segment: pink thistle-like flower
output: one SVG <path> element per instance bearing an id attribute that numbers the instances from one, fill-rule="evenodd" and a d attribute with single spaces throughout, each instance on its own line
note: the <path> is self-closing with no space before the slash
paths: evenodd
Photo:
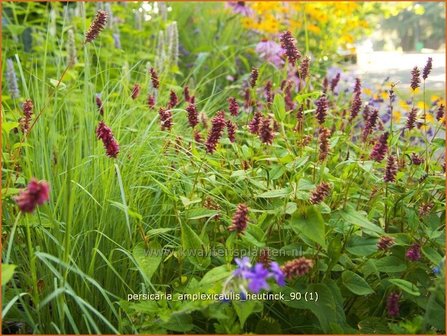
<path id="1" fill-rule="evenodd" d="M 329 194 L 331 190 L 331 186 L 327 183 L 323 182 L 318 185 L 317 186 L 311 193 L 309 200 L 311 204 L 318 204 L 322 202 Z"/>
<path id="2" fill-rule="evenodd" d="M 139 84 L 134 84 L 132 91 L 131 98 L 134 100 L 139 96 L 141 87 L 140 86 Z"/>
<path id="3" fill-rule="evenodd" d="M 238 116 L 239 112 L 239 106 L 235 98 L 234 97 L 230 97 L 228 98 L 229 108 L 230 114 L 233 116 Z"/>
<path id="4" fill-rule="evenodd" d="M 212 154 L 216 150 L 218 142 L 222 135 L 226 124 L 224 113 L 224 111 L 219 111 L 216 115 L 216 116 L 212 118 L 211 122 L 212 126 L 206 142 L 205 144 L 207 153 L 211 153 Z"/>
<path id="5" fill-rule="evenodd" d="M 307 56 L 305 56 L 301 62 L 299 70 L 299 77 L 304 80 L 305 79 L 309 76 L 310 60 L 311 59 Z"/>
<path id="6" fill-rule="evenodd" d="M 227 120 L 226 125 L 227 129 L 228 137 L 230 141 L 230 142 L 234 143 L 235 141 L 235 136 L 237 128 L 237 124 L 230 120 Z"/>
<path id="7" fill-rule="evenodd" d="M 172 89 L 170 92 L 170 99 L 168 105 L 168 109 L 171 109 L 176 107 L 178 103 L 178 98 L 176 94 Z"/>
<path id="8" fill-rule="evenodd" d="M 419 155 L 415 153 L 412 153 L 410 158 L 412 163 L 412 164 L 417 165 L 421 165 L 424 161 L 423 157 L 422 157 Z"/>
<path id="9" fill-rule="evenodd" d="M 226 5 L 227 6 L 230 8 L 232 8 L 234 14 L 240 14 L 244 16 L 250 16 L 253 14 L 253 10 L 248 6 L 247 5 L 245 1 L 237 1 L 235 2 L 227 2 Z"/>
<path id="10" fill-rule="evenodd" d="M 30 124 L 33 112 L 33 103 L 31 99 L 27 99 L 23 104 L 22 107 L 24 115 L 20 120 L 19 123 L 20 123 L 20 127 L 23 133 L 26 134 L 29 132 L 30 128 Z"/>
<path id="11" fill-rule="evenodd" d="M 285 31 L 287 32 L 282 33 L 280 37 L 281 46 L 285 51 L 285 53 L 288 59 L 290 64 L 295 67 L 296 61 L 300 59 L 301 55 L 296 46 L 296 41 L 293 37 L 290 31 Z"/>
<path id="12" fill-rule="evenodd" d="M 408 116 L 406 123 L 406 128 L 409 128 L 407 129 L 411 130 L 415 127 L 417 115 L 417 108 L 413 107 L 409 113 Z"/>
<path id="13" fill-rule="evenodd" d="M 420 260 L 421 256 L 420 249 L 421 248 L 419 244 L 418 243 L 414 243 L 407 251 L 406 254 L 406 258 L 413 262 L 416 261 Z"/>
<path id="14" fill-rule="evenodd" d="M 248 208 L 246 204 L 242 203 L 238 205 L 236 211 L 232 219 L 232 224 L 228 228 L 229 231 L 236 231 L 240 234 L 244 232 L 248 224 Z"/>
<path id="15" fill-rule="evenodd" d="M 157 73 L 154 68 L 150 68 L 150 70 L 152 86 L 154 89 L 158 89 L 159 87 L 159 78 Z"/>
<path id="16" fill-rule="evenodd" d="M 102 140 L 107 155 L 112 158 L 116 158 L 119 152 L 119 145 L 114 137 L 112 132 L 110 128 L 102 121 L 100 121 L 96 130 L 96 134 L 97 138 Z"/>
<path id="17" fill-rule="evenodd" d="M 186 110 L 188 114 L 188 122 L 190 126 L 190 127 L 194 128 L 198 123 L 198 112 L 196 107 L 195 104 L 190 103 L 187 107 Z"/>
<path id="18" fill-rule="evenodd" d="M 147 103 L 150 109 L 153 109 L 154 108 L 156 103 L 154 95 L 149 94 L 147 99 Z"/>
<path id="19" fill-rule="evenodd" d="M 316 108 L 316 113 L 315 111 L 316 117 L 317 119 L 320 124 L 320 125 L 324 123 L 327 113 L 329 103 L 325 95 L 321 95 L 315 102 Z"/>
<path id="20" fill-rule="evenodd" d="M 282 58 L 282 55 L 284 52 L 280 45 L 273 41 L 268 40 L 263 38 L 256 46 L 255 51 L 260 55 L 258 56 L 268 62 L 273 64 L 277 68 L 281 67 L 284 62 Z"/>
<path id="21" fill-rule="evenodd" d="M 399 305 L 400 295 L 397 293 L 394 292 L 390 294 L 387 299 L 387 311 L 389 316 L 392 317 L 397 317 L 399 314 Z"/>
<path id="22" fill-rule="evenodd" d="M 173 125 L 172 114 L 170 110 L 162 107 L 160 107 L 159 112 L 159 116 L 161 123 L 161 130 L 166 130 L 170 131 Z"/>
<path id="23" fill-rule="evenodd" d="M 104 106 L 101 98 L 99 94 L 97 94 L 95 98 L 95 100 L 100 116 L 103 116 L 104 114 Z"/>
<path id="24" fill-rule="evenodd" d="M 257 68 L 252 68 L 250 76 L 250 85 L 253 89 L 256 85 L 256 83 L 259 75 L 258 70 Z"/>
<path id="25" fill-rule="evenodd" d="M 385 171 L 384 180 L 386 182 L 395 182 L 398 168 L 397 162 L 396 158 L 392 155 L 389 155 Z"/>
<path id="26" fill-rule="evenodd" d="M 423 67 L 422 76 L 423 80 L 426 80 L 432 69 L 432 57 L 428 57 L 427 62 L 424 68 Z"/>
<path id="27" fill-rule="evenodd" d="M 103 10 L 98 10 L 95 18 L 91 24 L 86 34 L 85 39 L 85 44 L 91 42 L 97 38 L 99 34 L 104 28 L 107 22 L 107 12 Z"/>
<path id="28" fill-rule="evenodd" d="M 258 133 L 259 131 L 259 137 L 262 143 L 267 144 L 272 144 L 274 136 L 274 132 L 272 127 L 272 123 L 273 121 L 271 117 L 267 116 L 260 121 L 259 128 Z"/>
<path id="29" fill-rule="evenodd" d="M 323 127 L 319 130 L 319 159 L 320 161 L 324 161 L 328 155 L 330 150 L 329 139 L 331 135 L 331 131 L 327 128 Z"/>
<path id="30" fill-rule="evenodd" d="M 259 128 L 262 118 L 262 113 L 258 111 L 256 112 L 255 113 L 253 118 L 250 122 L 248 126 L 250 133 L 254 134 L 258 134 L 259 130 Z"/>
<path id="31" fill-rule="evenodd" d="M 369 109 L 367 110 L 368 114 L 365 124 L 362 134 L 362 137 L 363 141 L 366 141 L 368 137 L 376 126 L 377 124 L 379 111 L 377 109 L 373 109 L 371 112 Z"/>
<path id="32" fill-rule="evenodd" d="M 302 276 L 306 274 L 310 271 L 314 264 L 312 260 L 304 257 L 302 257 L 286 262 L 281 268 L 286 278 L 290 280 L 291 279 Z"/>
<path id="33" fill-rule="evenodd" d="M 419 69 L 415 66 L 411 72 L 412 77 L 410 87 L 411 87 L 413 91 L 417 89 L 420 85 L 421 80 L 420 79 L 420 73 Z"/>
<path id="34" fill-rule="evenodd" d="M 443 104 L 440 104 L 440 105 L 437 111 L 436 116 L 436 118 L 439 122 L 444 116 L 444 114 L 445 108 Z"/>
<path id="35" fill-rule="evenodd" d="M 373 148 L 371 153 L 370 158 L 378 162 L 382 161 L 384 158 L 388 150 L 387 140 L 388 140 L 389 133 L 385 131 L 379 138 Z"/>
<path id="36" fill-rule="evenodd" d="M 49 186 L 47 182 L 43 180 L 39 182 L 36 178 L 32 178 L 25 189 L 21 191 L 19 195 L 14 198 L 20 210 L 25 213 L 32 213 L 38 205 L 41 205 L 49 200 Z"/>
<path id="37" fill-rule="evenodd" d="M 395 239 L 391 237 L 386 236 L 382 236 L 377 243 L 377 248 L 380 250 L 386 250 L 388 249 L 395 244 Z"/>

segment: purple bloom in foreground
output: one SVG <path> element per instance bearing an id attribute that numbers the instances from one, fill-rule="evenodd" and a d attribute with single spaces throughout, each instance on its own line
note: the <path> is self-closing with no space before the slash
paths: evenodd
<path id="1" fill-rule="evenodd" d="M 250 273 L 251 265 L 249 257 L 243 257 L 242 259 L 238 258 L 235 258 L 235 261 L 238 266 L 238 268 L 233 272 L 234 276 L 239 276 L 243 278 L 247 278 Z"/>
<path id="2" fill-rule="evenodd" d="M 269 275 L 269 273 L 267 269 L 260 263 L 259 263 L 255 265 L 255 266 L 251 273 L 250 273 L 248 277 L 249 281 L 248 287 L 250 291 L 254 292 L 252 293 L 257 293 L 262 289 L 268 290 L 269 288 L 267 281 L 266 281 Z"/>
<path id="3" fill-rule="evenodd" d="M 278 284 L 278 285 L 283 286 L 285 285 L 285 277 L 283 272 L 280 267 L 278 263 L 274 262 L 271 262 L 270 266 L 271 276 L 275 279 Z"/>

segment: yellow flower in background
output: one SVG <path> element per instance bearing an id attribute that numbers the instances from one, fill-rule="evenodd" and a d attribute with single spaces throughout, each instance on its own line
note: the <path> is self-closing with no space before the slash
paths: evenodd
<path id="1" fill-rule="evenodd" d="M 372 90 L 368 88 L 363 88 L 363 90 L 362 90 L 365 95 L 371 96 L 372 94 Z"/>
<path id="2" fill-rule="evenodd" d="M 308 30 L 317 34 L 319 34 L 321 31 L 321 29 L 317 26 L 313 24 L 309 24 L 307 27 Z"/>
<path id="3" fill-rule="evenodd" d="M 419 101 L 421 102 L 418 102 L 416 106 L 420 109 L 422 110 L 427 109 L 427 104 L 425 102 Z"/>
<path id="4" fill-rule="evenodd" d="M 402 100 L 399 101 L 399 106 L 403 108 L 404 109 L 409 109 L 410 107 L 407 103 L 406 101 Z"/>
<path id="5" fill-rule="evenodd" d="M 398 111 L 394 111 L 393 114 L 393 122 L 397 122 L 396 123 L 400 122 L 400 121 L 402 117 L 402 113 Z"/>

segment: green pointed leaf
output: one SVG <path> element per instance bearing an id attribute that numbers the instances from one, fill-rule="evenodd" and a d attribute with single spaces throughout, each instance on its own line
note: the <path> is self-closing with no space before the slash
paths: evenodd
<path id="1" fill-rule="evenodd" d="M 420 296 L 420 292 L 417 286 L 416 286 L 412 283 L 406 280 L 402 279 L 388 279 L 389 282 L 397 286 L 401 289 L 409 294 L 416 296 Z"/>
<path id="2" fill-rule="evenodd" d="M 2 282 L 1 280 L 2 286 L 3 286 L 11 280 L 14 274 L 14 271 L 16 267 L 16 265 L 10 264 L 2 264 L 1 267 L 1 274 Z"/>
<path id="3" fill-rule="evenodd" d="M 136 245 L 133 250 L 133 256 L 137 263 L 140 270 L 149 281 L 150 281 L 153 275 L 157 269 L 161 261 L 163 256 L 161 247 L 159 243 L 155 241 L 150 242 L 147 249 L 145 247 L 143 243 Z"/>
<path id="4" fill-rule="evenodd" d="M 325 224 L 323 219 L 320 213 L 316 207 L 312 206 L 307 209 L 307 213 L 304 215 L 300 215 L 296 212 L 292 216 L 290 220 L 290 224 L 293 230 L 298 233 L 302 233 L 306 237 L 311 240 L 319 244 L 326 249 L 327 246 L 325 238 Z"/>
<path id="5" fill-rule="evenodd" d="M 346 221 L 352 224 L 360 227 L 364 229 L 375 233 L 381 234 L 385 233 L 381 227 L 374 224 L 368 220 L 366 216 L 361 213 L 350 207 L 348 207 L 339 212 L 341 216 L 341 217 Z"/>
<path id="6" fill-rule="evenodd" d="M 182 231 L 181 235 L 182 247 L 188 260 L 195 265 L 200 268 L 204 268 L 209 265 L 210 261 L 210 255 L 207 253 L 205 244 L 195 232 L 186 224 L 182 224 Z"/>
<path id="7" fill-rule="evenodd" d="M 351 271 L 347 270 L 342 273 L 342 280 L 344 285 L 353 293 L 357 295 L 368 295 L 374 293 L 374 291 L 368 284 L 365 279 L 364 279 L 359 275 Z"/>

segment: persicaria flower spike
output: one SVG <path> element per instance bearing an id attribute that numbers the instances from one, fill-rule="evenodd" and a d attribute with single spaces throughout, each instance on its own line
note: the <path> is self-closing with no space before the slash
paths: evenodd
<path id="1" fill-rule="evenodd" d="M 360 95 L 361 93 L 361 82 L 359 78 L 356 78 L 355 80 L 355 84 L 353 92 L 355 93 L 353 94 L 357 94 Z"/>
<path id="2" fill-rule="evenodd" d="M 379 138 L 373 148 L 370 157 L 374 160 L 378 162 L 379 162 L 383 160 L 388 150 L 387 140 L 388 140 L 389 133 L 385 131 Z"/>
<path id="3" fill-rule="evenodd" d="M 357 116 L 360 111 L 362 103 L 362 101 L 359 93 L 355 93 L 351 103 L 350 114 L 350 120 L 352 120 Z"/>
<path id="4" fill-rule="evenodd" d="M 320 125 L 324 123 L 326 118 L 328 107 L 328 101 L 325 95 L 321 95 L 315 102 L 316 106 L 316 117 Z"/>
<path id="5" fill-rule="evenodd" d="M 282 266 L 282 270 L 286 278 L 290 280 L 291 279 L 302 276 L 306 274 L 310 271 L 314 264 L 312 260 L 304 257 L 301 257 L 287 262 Z"/>
<path id="6" fill-rule="evenodd" d="M 96 130 L 96 134 L 97 138 L 102 140 L 103 143 L 106 150 L 107 155 L 112 158 L 116 158 L 119 152 L 119 145 L 115 139 L 110 128 L 102 121 L 100 121 Z"/>
<path id="7" fill-rule="evenodd" d="M 153 109 L 154 108 L 156 103 L 154 95 L 149 94 L 147 99 L 147 103 L 150 109 Z"/>
<path id="8" fill-rule="evenodd" d="M 417 112 L 417 108 L 413 107 L 410 111 L 408 115 L 408 117 L 406 123 L 406 128 L 408 128 L 410 130 L 414 128 L 416 123 Z"/>
<path id="9" fill-rule="evenodd" d="M 309 76 L 310 58 L 307 56 L 305 56 L 301 62 L 299 70 L 299 74 L 300 78 L 304 80 L 305 79 Z"/>
<path id="10" fill-rule="evenodd" d="M 266 84 L 264 89 L 265 97 L 267 104 L 270 106 L 273 101 L 274 97 L 274 95 L 272 91 L 272 83 L 269 79 Z"/>
<path id="11" fill-rule="evenodd" d="M 418 209 L 418 213 L 419 217 L 424 217 L 428 215 L 430 213 L 434 206 L 434 204 L 430 202 L 423 202 Z"/>
<path id="12" fill-rule="evenodd" d="M 258 70 L 257 68 L 252 68 L 252 70 L 250 76 L 250 85 L 253 89 L 256 85 L 256 83 L 259 75 Z"/>
<path id="13" fill-rule="evenodd" d="M 230 142 L 234 143 L 235 141 L 235 136 L 237 128 L 237 124 L 230 120 L 227 120 L 226 125 L 227 129 L 228 137 L 230 141 Z"/>
<path id="14" fill-rule="evenodd" d="M 413 91 L 417 89 L 420 85 L 421 80 L 420 79 L 420 70 L 415 66 L 411 72 L 412 77 L 410 86 Z"/>
<path id="15" fill-rule="evenodd" d="M 324 127 L 322 127 L 319 132 L 319 160 L 321 161 L 325 160 L 329 153 L 330 148 L 329 139 L 331 135 L 331 131 L 328 129 Z"/>
<path id="16" fill-rule="evenodd" d="M 188 102 L 189 103 L 191 99 L 190 93 L 189 91 L 189 87 L 187 86 L 185 86 L 183 92 L 185 102 Z"/>
<path id="17" fill-rule="evenodd" d="M 426 80 L 432 69 L 432 57 L 428 57 L 427 62 L 424 68 L 423 67 L 422 77 L 425 81 Z"/>
<path id="18" fill-rule="evenodd" d="M 439 122 L 444 116 L 444 114 L 445 108 L 443 104 L 440 104 L 440 105 L 437 111 L 436 116 L 436 118 Z"/>
<path id="19" fill-rule="evenodd" d="M 385 182 L 395 182 L 398 168 L 397 162 L 396 158 L 392 155 L 391 154 L 388 158 L 385 172 L 384 179 Z"/>
<path id="20" fill-rule="evenodd" d="M 45 181 L 39 181 L 33 177 L 27 186 L 27 188 L 21 191 L 19 195 L 16 197 L 14 199 L 18 206 L 21 211 L 25 213 L 32 213 L 38 205 L 41 205 L 49 200 L 49 184 Z"/>
<path id="21" fill-rule="evenodd" d="M 30 124 L 33 112 L 33 103 L 31 99 L 27 99 L 23 104 L 22 106 L 24 115 L 20 120 L 20 126 L 23 133 L 26 134 L 29 132 L 30 128 Z"/>
<path id="22" fill-rule="evenodd" d="M 258 129 L 259 135 L 259 137 L 262 143 L 267 144 L 272 144 L 274 136 L 274 133 L 272 125 L 273 119 L 269 116 L 267 116 L 260 121 L 259 130 Z"/>
<path id="23" fill-rule="evenodd" d="M 224 111 L 220 111 L 215 115 L 217 116 L 213 117 L 211 121 L 212 125 L 211 130 L 208 136 L 207 140 L 205 144 L 207 153 L 214 153 L 217 147 L 217 145 L 223 133 L 226 123 L 224 115 Z"/>
<path id="24" fill-rule="evenodd" d="M 311 193 L 311 195 L 309 200 L 311 204 L 318 204 L 322 202 L 329 194 L 331 190 L 331 186 L 327 183 L 325 182 L 321 182 Z"/>
<path id="25" fill-rule="evenodd" d="M 86 34 L 85 41 L 84 43 L 88 43 L 91 42 L 98 37 L 99 33 L 103 30 L 107 22 L 107 12 L 103 10 L 98 10 L 95 18 L 91 24 Z"/>
<path id="26" fill-rule="evenodd" d="M 262 118 L 262 113 L 258 111 L 256 112 L 255 113 L 253 118 L 250 122 L 248 126 L 249 131 L 253 134 L 257 134 L 259 132 L 259 128 Z"/>
<path id="27" fill-rule="evenodd" d="M 387 311 L 389 316 L 392 317 L 397 317 L 399 314 L 399 303 L 400 295 L 397 293 L 394 292 L 390 294 L 387 299 Z"/>
<path id="28" fill-rule="evenodd" d="M 190 126 L 190 127 L 194 128 L 198 123 L 198 112 L 196 107 L 195 104 L 190 103 L 187 107 L 186 110 L 188 114 L 188 122 Z"/>
<path id="29" fill-rule="evenodd" d="M 292 35 L 290 31 L 285 31 L 280 37 L 281 46 L 285 51 L 285 53 L 288 59 L 290 64 L 293 66 L 295 66 L 297 60 L 300 59 L 301 55 L 296 46 L 296 42 Z"/>
<path id="30" fill-rule="evenodd" d="M 368 137 L 376 126 L 378 118 L 378 113 L 380 112 L 376 109 L 372 109 L 374 110 L 370 111 L 369 108 L 365 107 L 364 111 L 364 115 L 367 112 L 365 125 L 362 133 L 362 137 L 363 141 L 366 141 Z"/>
<path id="31" fill-rule="evenodd" d="M 95 98 L 95 102 L 97 106 L 99 114 L 102 116 L 104 115 L 104 108 L 103 103 L 101 97 L 101 95 L 100 94 L 96 94 Z"/>
<path id="32" fill-rule="evenodd" d="M 246 204 L 242 203 L 238 204 L 237 208 L 232 220 L 232 225 L 227 229 L 230 231 L 236 231 L 239 233 L 243 233 L 245 230 L 248 224 L 248 208 Z"/>
<path id="33" fill-rule="evenodd" d="M 414 261 L 418 261 L 421 257 L 420 249 L 420 245 L 417 243 L 415 243 L 407 250 L 406 255 L 407 259 L 414 262 Z"/>
<path id="34" fill-rule="evenodd" d="M 159 87 L 159 78 L 157 73 L 155 69 L 154 68 L 150 68 L 150 70 L 152 86 L 154 89 L 158 89 Z"/>
<path id="35" fill-rule="evenodd" d="M 134 84 L 132 91 L 131 98 L 134 100 L 139 96 L 141 87 L 140 86 L 139 84 Z"/>
<path id="36" fill-rule="evenodd" d="M 424 159 L 419 155 L 415 153 L 412 153 L 410 157 L 412 164 L 417 165 L 421 165 L 424 161 Z"/>
<path id="37" fill-rule="evenodd" d="M 159 115 L 161 123 L 161 130 L 171 130 L 172 126 L 173 126 L 172 115 L 171 111 L 168 109 L 161 107 L 159 110 Z"/>
<path id="38" fill-rule="evenodd" d="M 233 116 L 238 116 L 239 112 L 239 106 L 235 98 L 234 97 L 230 97 L 229 99 L 228 97 L 229 108 L 230 114 Z"/>
<path id="39" fill-rule="evenodd" d="M 331 80 L 331 84 L 330 88 L 332 92 L 334 92 L 340 80 L 341 76 L 340 72 L 339 74 L 338 72 L 335 77 Z"/>
<path id="40" fill-rule="evenodd" d="M 169 109 L 174 108 L 177 106 L 178 102 L 178 98 L 176 94 L 172 89 L 170 92 L 170 99 L 168 105 L 168 107 Z"/>
<path id="41" fill-rule="evenodd" d="M 386 250 L 393 246 L 395 242 L 394 238 L 387 236 L 382 236 L 377 243 L 377 248 L 380 250 Z"/>

